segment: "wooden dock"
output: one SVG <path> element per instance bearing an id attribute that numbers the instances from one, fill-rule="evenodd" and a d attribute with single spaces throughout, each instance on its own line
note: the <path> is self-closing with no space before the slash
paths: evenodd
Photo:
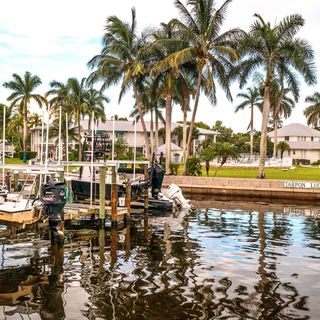
<path id="1" fill-rule="evenodd" d="M 94 204 L 92 205 L 84 203 L 67 203 L 65 207 L 64 208 L 64 221 L 76 219 L 80 217 L 90 216 L 95 215 L 99 215 L 100 205 L 98 204 Z M 128 209 L 125 207 L 117 207 L 117 220 L 120 220 L 124 218 L 128 215 Z M 106 206 L 105 209 L 105 213 L 110 219 L 112 215 L 112 207 L 110 206 Z"/>

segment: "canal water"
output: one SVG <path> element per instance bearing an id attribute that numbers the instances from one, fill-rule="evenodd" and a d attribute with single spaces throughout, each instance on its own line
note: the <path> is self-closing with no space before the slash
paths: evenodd
<path id="1" fill-rule="evenodd" d="M 175 215 L 138 217 L 123 231 L 100 231 L 90 227 L 84 221 L 68 226 L 64 247 L 52 246 L 44 229 L 17 235 L 11 240 L 0 239 L 0 319 L 166 319 L 320 319 L 320 221 L 318 211 L 312 207 L 281 206 L 265 203 L 218 202 L 196 201 L 197 210 L 187 215 L 182 212 Z"/>

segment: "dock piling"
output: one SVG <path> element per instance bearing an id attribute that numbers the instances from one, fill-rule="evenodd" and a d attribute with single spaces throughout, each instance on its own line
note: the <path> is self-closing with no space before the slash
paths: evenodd
<path id="1" fill-rule="evenodd" d="M 118 195 L 118 191 L 116 181 L 116 169 L 113 165 L 112 170 L 112 177 L 111 196 L 111 222 L 114 227 L 117 223 L 117 207 Z"/>
<path id="2" fill-rule="evenodd" d="M 18 190 L 19 174 L 19 172 L 18 171 L 14 171 L 14 191 L 17 192 Z"/>
<path id="3" fill-rule="evenodd" d="M 126 192 L 125 205 L 128 211 L 126 217 L 126 222 L 128 222 L 130 221 L 131 209 L 131 185 L 130 181 L 128 181 L 126 187 Z"/>
<path id="4" fill-rule="evenodd" d="M 147 212 L 149 207 L 149 193 L 148 195 L 149 191 L 147 187 L 144 192 L 144 211 Z M 147 180 L 148 178 L 148 165 L 146 164 L 143 165 L 144 169 L 144 179 Z"/>
<path id="5" fill-rule="evenodd" d="M 105 189 L 106 171 L 106 167 L 102 167 L 100 168 L 99 177 L 99 215 L 100 225 L 103 226 L 105 225 L 105 214 L 106 210 L 105 205 Z"/>

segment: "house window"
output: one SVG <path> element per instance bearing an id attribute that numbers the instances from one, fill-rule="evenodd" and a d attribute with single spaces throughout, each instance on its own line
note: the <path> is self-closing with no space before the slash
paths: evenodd
<path id="1" fill-rule="evenodd" d="M 285 136 L 285 141 L 289 141 L 289 136 Z"/>
<path id="2" fill-rule="evenodd" d="M 295 150 L 293 150 L 293 155 L 295 155 Z"/>
<path id="3" fill-rule="evenodd" d="M 314 137 L 311 137 L 311 141 L 314 141 Z"/>

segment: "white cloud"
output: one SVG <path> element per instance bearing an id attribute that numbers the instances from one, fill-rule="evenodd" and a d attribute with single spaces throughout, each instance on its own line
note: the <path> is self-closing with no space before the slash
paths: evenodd
<path id="1" fill-rule="evenodd" d="M 156 26 L 161 22 L 165 22 L 177 15 L 173 0 L 150 0 L 146 1 L 130 0 L 93 0 L 89 1 L 79 0 L 57 0 L 53 2 L 42 0 L 11 0 L 2 2 L 2 8 L 0 12 L 0 83 L 10 80 L 12 73 L 16 72 L 22 74 L 27 70 L 39 75 L 44 83 L 40 90 L 46 92 L 49 81 L 54 79 L 65 81 L 68 77 L 75 76 L 80 78 L 89 74 L 86 64 L 91 57 L 99 52 L 101 39 L 105 22 L 107 16 L 116 15 L 123 19 L 130 20 L 130 8 L 136 6 L 138 26 L 139 30 L 152 25 Z M 240 27 L 247 30 L 253 21 L 253 13 L 258 12 L 273 23 L 292 13 L 301 13 L 306 20 L 306 24 L 299 35 L 309 40 L 316 52 L 316 61 L 319 61 L 320 45 L 320 39 L 317 34 L 320 26 L 318 18 L 318 0 L 234 0 L 229 7 L 225 28 Z M 218 92 L 218 105 L 214 108 L 202 96 L 197 119 L 206 122 L 211 125 L 218 119 L 237 130 L 245 131 L 248 123 L 249 113 L 245 110 L 235 115 L 233 111 L 234 107 L 238 102 L 236 98 L 233 104 L 226 100 L 222 92 Z M 121 105 L 117 107 L 118 89 L 114 88 L 105 93 L 112 99 L 112 104 L 119 114 L 127 116 L 133 104 L 130 92 Z M 303 102 L 305 96 L 314 92 L 317 88 L 309 88 L 303 85 L 301 95 L 301 100 L 292 116 L 287 122 L 306 122 L 302 112 L 305 106 Z M 4 102 L 9 92 L 3 88 L 0 92 L 0 100 Z M 173 115 L 174 120 L 180 120 L 181 116 L 180 110 L 176 108 Z M 238 94 L 238 88 L 234 85 L 233 95 Z M 256 120 L 256 128 L 259 129 L 259 116 Z"/>

